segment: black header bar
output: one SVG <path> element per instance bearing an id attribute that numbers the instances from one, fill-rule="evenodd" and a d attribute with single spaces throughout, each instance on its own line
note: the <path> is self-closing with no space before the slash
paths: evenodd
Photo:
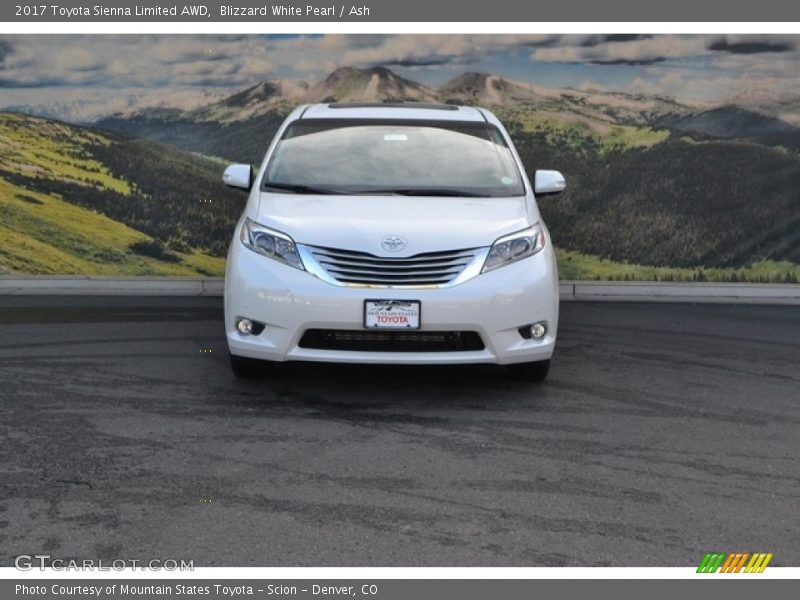
<path id="1" fill-rule="evenodd" d="M 309 0 L 278 2 L 251 0 L 227 0 L 194 4 L 175 3 L 171 0 L 152 1 L 148 0 L 35 0 L 31 2 L 17 1 L 0 5 L 0 16 L 3 22 L 319 22 L 658 22 L 735 22 L 743 24 L 765 22 L 800 23 L 800 3 L 783 0 L 761 0 L 757 3 L 734 0 L 723 2 L 707 0 L 672 0 L 668 2 L 645 2 L 638 0 L 541 0 L 535 2 L 516 0 L 493 0 L 486 2 L 471 0 L 366 0 L 350 3 L 337 0 Z"/>

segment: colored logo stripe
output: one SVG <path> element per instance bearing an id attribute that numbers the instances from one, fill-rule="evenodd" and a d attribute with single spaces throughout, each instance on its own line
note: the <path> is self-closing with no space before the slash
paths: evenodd
<path id="1" fill-rule="evenodd" d="M 753 555 L 750 561 L 744 571 L 746 573 L 763 573 L 773 556 L 773 553 L 758 553 Z"/>
<path id="2" fill-rule="evenodd" d="M 741 555 L 734 553 L 730 553 L 722 566 L 721 571 L 722 573 L 731 572 L 731 565 L 737 563 Z"/>
<path id="3" fill-rule="evenodd" d="M 727 555 L 724 553 L 707 553 L 702 560 L 700 565 L 697 570 L 698 573 L 715 573 Z"/>
<path id="4" fill-rule="evenodd" d="M 773 556 L 773 553 L 706 553 L 697 569 L 697 573 L 715 573 L 719 570 L 720 573 L 738 573 L 743 571 L 745 573 L 763 573 Z M 744 566 L 747 561 L 747 567 Z"/>
<path id="5" fill-rule="evenodd" d="M 741 569 L 750 554 L 748 553 L 731 553 L 723 565 L 720 573 L 738 573 Z"/>

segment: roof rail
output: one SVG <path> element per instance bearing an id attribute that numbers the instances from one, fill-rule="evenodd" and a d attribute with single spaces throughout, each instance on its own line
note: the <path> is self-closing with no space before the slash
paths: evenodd
<path id="1" fill-rule="evenodd" d="M 328 107 L 332 109 L 365 108 L 400 108 L 423 109 L 453 111 L 458 110 L 460 106 L 448 104 L 407 101 L 396 101 L 388 100 L 386 101 L 358 101 L 336 102 L 328 103 Z"/>

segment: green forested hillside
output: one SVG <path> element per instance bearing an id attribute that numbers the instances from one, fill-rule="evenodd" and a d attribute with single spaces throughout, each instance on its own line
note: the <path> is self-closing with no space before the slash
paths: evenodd
<path id="1" fill-rule="evenodd" d="M 762 260 L 800 262 L 800 158 L 797 154 L 752 143 L 718 140 L 699 143 L 690 139 L 674 137 L 648 147 L 602 151 L 592 139 L 579 146 L 549 142 L 545 133 L 525 134 L 519 125 L 511 123 L 511 130 L 525 165 L 559 168 L 567 176 L 568 190 L 560 196 L 539 201 L 541 209 L 555 240 L 564 248 L 615 260 L 655 266 L 680 267 L 719 267 L 740 268 Z"/>
<path id="2" fill-rule="evenodd" d="M 216 163 L 149 142 L 95 131 L 50 120 L 0 112 L 0 273 L 207 275 L 222 275 L 227 242 L 245 198 L 224 188 L 219 179 L 221 167 Z"/>
<path id="3" fill-rule="evenodd" d="M 186 115 L 163 120 L 160 114 L 135 115 L 131 117 L 110 117 L 99 122 L 97 127 L 135 137 L 141 137 L 179 148 L 185 151 L 211 156 L 223 157 L 229 161 L 256 164 L 260 163 L 271 140 L 288 112 L 284 110 L 269 112 L 243 121 L 221 122 L 196 120 Z"/>
<path id="4" fill-rule="evenodd" d="M 770 146 L 787 148 L 796 151 L 800 150 L 800 132 L 797 127 L 778 118 L 765 115 L 738 106 L 722 106 L 698 113 L 683 115 L 667 115 L 654 119 L 658 126 L 695 135 L 702 135 L 714 138 L 747 140 Z"/>

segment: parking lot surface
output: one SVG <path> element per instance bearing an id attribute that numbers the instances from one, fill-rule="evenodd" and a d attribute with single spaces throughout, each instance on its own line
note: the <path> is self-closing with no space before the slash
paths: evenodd
<path id="1" fill-rule="evenodd" d="M 516 382 L 498 367 L 386 367 L 295 363 L 283 366 L 257 381 L 237 381 L 228 368 L 220 298 L 155 298 L 1 297 L 0 306 L 0 564 L 9 566 L 17 554 L 47 553 L 60 558 L 186 559 L 198 566 L 696 566 L 706 551 L 774 552 L 773 565 L 800 566 L 797 508 L 800 504 L 800 316 L 796 307 L 612 303 L 564 303 L 559 342 L 549 378 L 541 385 Z"/>

